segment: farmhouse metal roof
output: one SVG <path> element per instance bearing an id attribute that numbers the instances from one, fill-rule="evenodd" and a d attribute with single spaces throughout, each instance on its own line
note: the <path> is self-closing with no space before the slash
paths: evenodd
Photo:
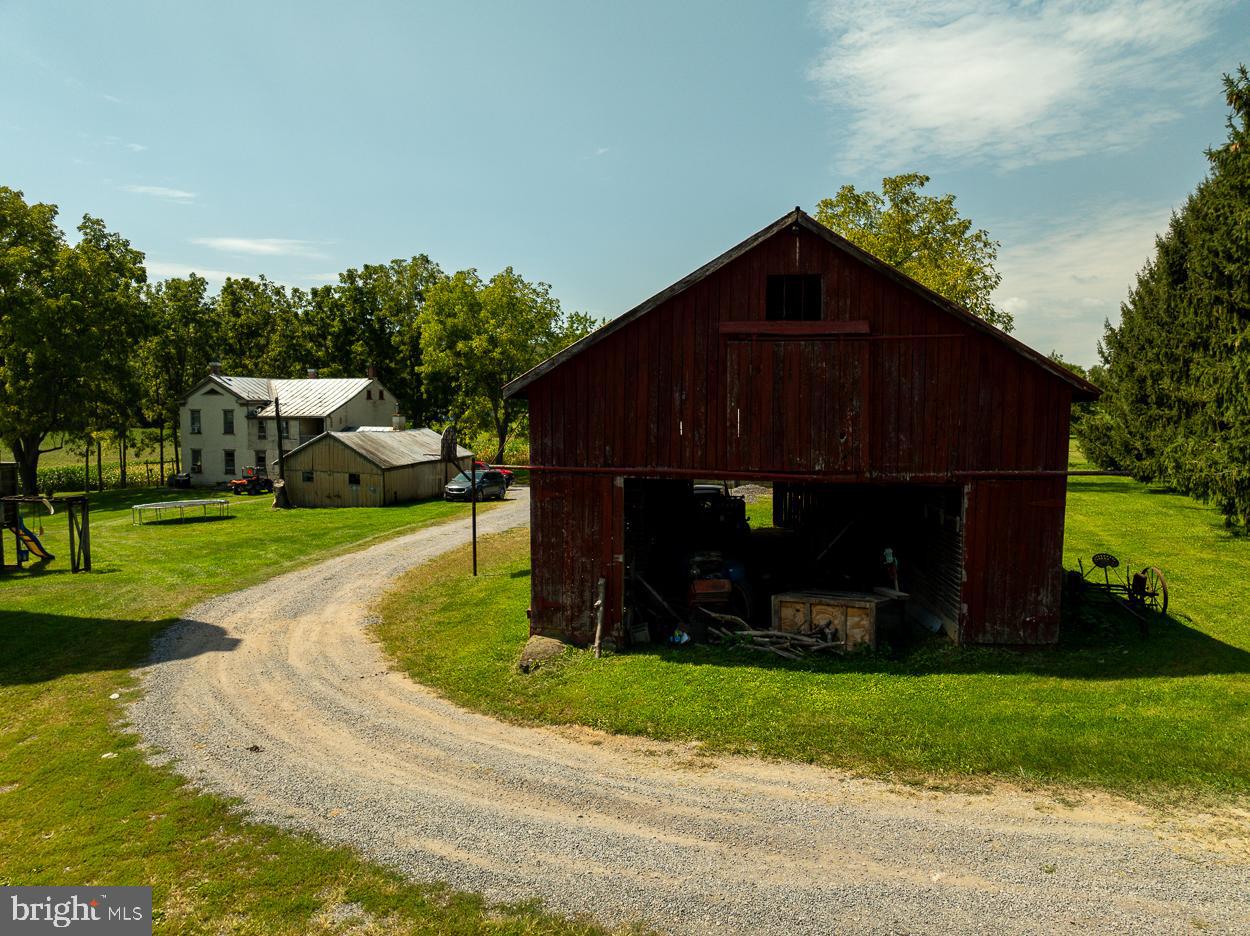
<path id="1" fill-rule="evenodd" d="M 1102 393 L 1097 387 L 1015 338 L 981 319 L 837 234 L 797 207 L 777 220 L 675 283 L 544 361 L 504 386 L 504 394 L 509 397 L 521 394 L 533 382 L 589 347 L 597 343 L 668 300 L 678 295 L 771 237 L 794 225 L 804 228 L 975 328 L 993 337 L 1033 363 L 1072 386 L 1077 400 L 1095 400 Z"/>
<path id="2" fill-rule="evenodd" d="M 283 418 L 323 418 L 334 412 L 372 384 L 371 378 L 332 378 L 278 379 L 210 374 L 188 392 L 187 398 L 209 383 L 219 386 L 243 401 L 265 404 L 257 410 L 257 416 L 271 417 L 275 415 L 273 401 L 276 396 L 279 400 Z"/>
<path id="3" fill-rule="evenodd" d="M 344 444 L 381 469 L 385 470 L 425 462 L 441 460 L 441 435 L 432 429 L 423 428 L 414 430 L 325 432 L 287 453 L 288 458 L 305 449 L 332 440 Z M 457 459 L 473 455 L 470 450 L 457 446 Z"/>
<path id="4" fill-rule="evenodd" d="M 326 417 L 372 384 L 370 378 L 316 378 L 312 379 L 279 379 L 269 380 L 270 390 L 269 395 L 263 398 L 271 402 L 256 413 L 260 417 L 271 417 L 275 415 L 273 399 L 278 398 L 282 418 L 306 417 L 311 418 Z"/>
<path id="5" fill-rule="evenodd" d="M 223 385 L 237 396 L 244 400 L 257 402 L 270 400 L 269 380 L 265 378 L 251 377 L 240 377 L 217 375 L 210 375 L 210 379 Z"/>

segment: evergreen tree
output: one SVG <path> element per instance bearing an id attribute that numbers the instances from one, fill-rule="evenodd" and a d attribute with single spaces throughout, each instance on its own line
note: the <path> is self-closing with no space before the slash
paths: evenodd
<path id="1" fill-rule="evenodd" d="M 1104 398 L 1076 430 L 1088 457 L 1102 467 L 1127 469 L 1138 479 L 1163 483 L 1217 505 L 1233 523 L 1250 520 L 1250 75 L 1244 65 L 1223 80 L 1230 112 L 1227 143 L 1208 151 L 1209 173 L 1157 240 L 1155 257 L 1145 266 L 1123 307 L 1119 326 L 1107 325 L 1100 349 Z"/>

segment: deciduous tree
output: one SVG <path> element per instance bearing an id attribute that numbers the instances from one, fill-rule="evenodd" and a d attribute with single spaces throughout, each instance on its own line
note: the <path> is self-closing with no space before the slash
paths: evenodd
<path id="1" fill-rule="evenodd" d="M 1007 332 L 1014 328 L 1011 314 L 993 305 L 992 294 L 1002 280 L 995 268 L 998 244 L 984 229 L 974 229 L 972 221 L 959 215 L 952 193 L 937 197 L 921 193 L 930 178 L 918 172 L 883 178 L 881 192 L 861 191 L 850 185 L 843 185 L 834 197 L 823 199 L 816 205 L 815 218 L 841 236 L 967 310 Z"/>
<path id="2" fill-rule="evenodd" d="M 376 366 L 380 382 L 390 391 L 402 412 L 420 425 L 430 413 L 421 378 L 421 331 L 419 319 L 428 289 L 443 275 L 437 264 L 424 254 L 405 260 L 393 260 L 388 264 L 368 264 L 359 269 L 349 269 L 339 275 L 339 283 L 311 290 L 307 329 L 314 346 L 315 362 L 329 376 L 359 376 L 370 366 Z"/>
<path id="3" fill-rule="evenodd" d="M 0 436 L 15 453 L 24 490 L 35 492 L 39 458 L 49 434 L 83 430 L 90 405 L 114 399 L 107 389 L 128 381 L 131 358 L 140 334 L 141 287 L 146 278 L 142 255 L 120 236 L 107 230 L 101 220 L 86 215 L 78 228 L 80 240 L 70 247 L 56 223 L 57 208 L 49 204 L 27 204 L 21 192 L 0 186 Z"/>
<path id="4" fill-rule="evenodd" d="M 214 304 L 207 292 L 207 280 L 192 273 L 187 278 L 171 278 L 148 288 L 145 297 L 145 309 L 148 321 L 148 335 L 139 347 L 137 356 L 143 391 L 144 416 L 162 428 L 166 425 L 174 427 L 172 438 L 175 465 L 178 458 L 178 421 L 180 405 L 188 392 L 207 372 L 207 365 L 219 352 L 219 339 Z"/>
<path id="5" fill-rule="evenodd" d="M 420 316 L 423 356 L 421 372 L 426 381 L 450 394 L 453 419 L 483 422 L 493 428 L 497 445 L 494 461 L 499 461 L 523 402 L 503 398 L 503 386 L 594 328 L 594 320 L 582 313 L 565 314 L 546 283 L 530 283 L 509 267 L 484 283 L 475 270 L 460 271 L 433 284 L 427 291 L 425 307 Z"/>

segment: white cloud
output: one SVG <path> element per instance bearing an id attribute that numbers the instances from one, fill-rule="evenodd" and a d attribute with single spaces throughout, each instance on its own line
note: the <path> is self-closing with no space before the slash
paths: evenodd
<path id="1" fill-rule="evenodd" d="M 919 154 L 962 160 L 997 162 L 1005 168 L 1132 146 L 1151 127 L 1178 117 L 1178 108 L 1211 77 L 1178 60 L 1181 53 L 1212 34 L 1216 12 L 1229 0 L 1042 0 L 1010 5 L 984 0 L 884 0 L 872 4 L 850 0 L 823 0 L 816 9 L 831 41 L 809 73 L 830 105 L 849 108 L 854 115 L 842 134 L 852 159 L 894 166 L 906 164 Z M 1159 103 L 1157 92 L 1182 91 L 1170 108 Z"/>
<path id="2" fill-rule="evenodd" d="M 220 286 L 227 278 L 240 278 L 247 274 L 236 272 L 208 269 L 179 263 L 160 261 L 148 259 L 145 264 L 150 280 L 154 281 L 174 277 L 186 277 L 193 273 L 197 274 L 216 286 Z"/>
<path id="3" fill-rule="evenodd" d="M 260 256 L 285 256 L 319 258 L 324 258 L 324 254 L 318 251 L 315 242 L 294 239 L 272 238 L 213 237 L 198 237 L 192 239 L 192 243 L 226 253 Z"/>
<path id="4" fill-rule="evenodd" d="M 188 203 L 196 199 L 196 193 L 178 189 L 161 186 L 145 185 L 127 185 L 123 187 L 125 191 L 135 194 L 145 195 L 175 202 Z"/>
<path id="5" fill-rule="evenodd" d="M 1126 299 L 1138 273 L 1154 253 L 1154 238 L 1167 229 L 1172 206 L 1124 203 L 1086 207 L 1040 238 L 1012 243 L 1007 236 L 1000 252 L 998 268 L 1003 278 L 995 297 L 1000 306 L 1015 315 L 1017 337 L 1041 351 L 1059 350 L 1066 358 L 1085 364 L 1094 363 L 1104 321 L 1118 322 L 1120 303 Z"/>
<path id="6" fill-rule="evenodd" d="M 126 148 L 136 153 L 145 151 L 149 148 L 145 145 L 134 142 L 126 143 Z"/>
<path id="7" fill-rule="evenodd" d="M 113 95 L 105 93 L 101 93 L 101 97 L 102 99 L 111 103 L 118 104 L 122 103 L 121 99 Z"/>
<path id="8" fill-rule="evenodd" d="M 594 155 L 597 157 L 601 157 L 609 152 L 611 148 L 606 146 L 602 146 L 595 149 Z"/>

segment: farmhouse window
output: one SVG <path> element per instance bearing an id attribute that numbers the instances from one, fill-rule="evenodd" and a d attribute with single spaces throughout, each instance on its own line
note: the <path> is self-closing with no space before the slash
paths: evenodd
<path id="1" fill-rule="evenodd" d="M 255 461 L 255 465 L 262 470 L 266 469 L 268 463 L 266 450 L 254 450 Z"/>
<path id="2" fill-rule="evenodd" d="M 190 434 L 198 435 L 202 433 L 201 418 L 201 411 L 193 408 L 190 412 Z"/>
<path id="3" fill-rule="evenodd" d="M 821 309 L 822 299 L 821 276 L 817 274 L 768 275 L 766 286 L 766 319 L 770 321 L 818 321 L 822 318 Z"/>
<path id="4" fill-rule="evenodd" d="M 267 421 L 263 419 L 259 419 L 257 422 L 257 439 L 267 439 Z"/>
<path id="5" fill-rule="evenodd" d="M 384 400 L 385 398 L 384 390 L 379 387 L 378 394 L 378 400 Z"/>
<path id="6" fill-rule="evenodd" d="M 373 398 L 371 389 L 367 389 L 366 392 L 366 399 L 368 400 L 372 400 Z"/>
<path id="7" fill-rule="evenodd" d="M 302 475 L 302 481 L 306 483 L 312 483 L 314 480 L 314 470 L 303 470 Z"/>
<path id="8" fill-rule="evenodd" d="M 232 475 L 235 473 L 235 454 L 234 450 L 223 450 L 224 473 Z"/>
<path id="9" fill-rule="evenodd" d="M 360 475 L 357 473 L 348 473 L 348 484 L 351 486 L 359 486 L 361 482 L 360 479 Z"/>
<path id="10" fill-rule="evenodd" d="M 199 474 L 203 472 L 202 461 L 202 449 L 191 449 L 190 467 L 191 473 Z"/>
<path id="11" fill-rule="evenodd" d="M 281 420 L 280 429 L 280 434 L 283 439 L 290 439 L 290 429 L 289 420 L 285 420 Z"/>
<path id="12" fill-rule="evenodd" d="M 222 413 L 223 419 L 223 434 L 231 435 L 234 434 L 234 418 L 235 414 L 233 409 L 223 409 Z"/>

